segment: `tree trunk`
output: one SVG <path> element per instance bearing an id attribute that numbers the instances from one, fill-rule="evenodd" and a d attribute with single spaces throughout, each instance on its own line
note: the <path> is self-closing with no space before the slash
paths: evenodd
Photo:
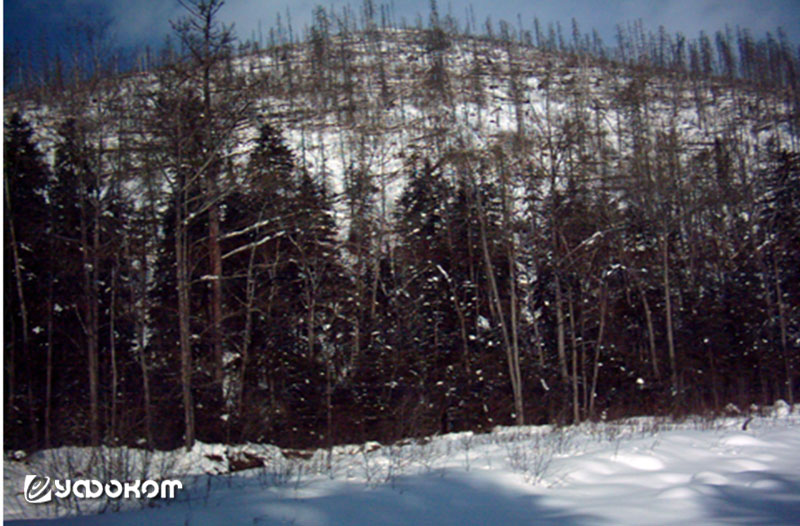
<path id="1" fill-rule="evenodd" d="M 118 258 L 115 258 L 114 267 L 112 268 L 111 287 L 111 296 L 109 310 L 109 340 L 111 375 L 111 386 L 110 423 L 109 436 L 112 442 L 116 440 L 118 431 L 117 410 L 118 368 L 116 350 L 115 323 L 116 316 L 115 313 L 116 308 L 117 278 Z"/>
<path id="2" fill-rule="evenodd" d="M 216 194 L 213 190 L 215 185 L 213 180 L 210 184 L 211 190 L 209 198 L 215 201 L 209 210 L 209 252 L 211 261 L 212 277 L 211 283 L 212 293 L 212 341 L 215 365 L 214 377 L 221 391 L 223 384 L 223 376 L 222 323 L 222 263 L 219 239 L 220 223 L 219 207 L 216 203 Z"/>
<path id="3" fill-rule="evenodd" d="M 672 315 L 671 292 L 669 277 L 669 259 L 667 234 L 665 233 L 662 242 L 662 252 L 663 280 L 665 303 L 666 327 L 668 350 L 671 372 L 671 382 L 672 390 L 675 395 L 678 391 L 678 379 L 674 340 Z"/>
<path id="4" fill-rule="evenodd" d="M 565 342 L 565 323 L 563 309 L 563 301 L 560 280 L 557 271 L 555 278 L 556 296 L 557 335 L 557 348 L 560 374 L 563 381 L 568 381 L 569 377 L 567 369 Z"/>
<path id="5" fill-rule="evenodd" d="M 244 392 L 246 373 L 252 336 L 252 321 L 255 299 L 255 262 L 256 246 L 254 245 L 251 250 L 247 273 L 246 282 L 245 326 L 241 351 L 237 407 L 239 415 L 243 415 Z M 258 237 L 258 229 L 256 234 Z"/>
<path id="6" fill-rule="evenodd" d="M 90 387 L 92 422 L 92 441 L 94 445 L 100 445 L 100 412 L 99 389 L 99 362 L 100 340 L 99 327 L 100 279 L 100 224 L 101 208 L 99 203 L 94 203 L 94 210 L 91 258 L 90 305 L 91 313 L 90 342 L 89 346 L 90 354 Z M 97 181 L 97 188 L 100 188 L 99 175 Z"/>
<path id="7" fill-rule="evenodd" d="M 99 206 L 95 206 L 95 210 L 92 219 L 93 228 L 91 243 L 89 237 L 89 220 L 88 215 L 89 197 L 83 173 L 80 182 L 81 213 L 80 218 L 80 235 L 83 276 L 84 313 L 83 320 L 83 328 L 87 338 L 86 343 L 87 348 L 90 403 L 90 444 L 97 447 L 100 443 L 99 424 L 98 369 L 99 365 L 98 354 L 98 324 L 96 318 L 98 312 L 97 277 L 97 269 L 99 245 Z"/>
<path id="8" fill-rule="evenodd" d="M 572 387 L 573 423 L 577 425 L 580 421 L 579 390 L 577 366 L 578 362 L 578 351 L 577 347 L 574 310 L 574 303 L 571 289 L 568 289 L 568 293 L 571 341 L 572 367 Z"/>
<path id="9" fill-rule="evenodd" d="M 660 374 L 658 364 L 658 360 L 656 350 L 655 336 L 651 310 L 643 287 L 637 281 L 637 287 L 640 294 L 645 315 L 648 334 L 648 338 L 650 357 L 653 373 L 656 379 L 660 379 Z"/>
<path id="10" fill-rule="evenodd" d="M 184 224 L 185 208 L 185 196 L 181 195 L 176 212 L 175 250 L 176 254 L 176 274 L 178 301 L 179 335 L 181 362 L 181 374 L 182 400 L 184 408 L 184 421 L 185 431 L 184 438 L 186 450 L 191 450 L 194 444 L 194 435 L 195 431 L 193 402 L 191 386 L 192 372 L 192 364 L 190 324 L 189 277 L 187 255 L 187 228 Z M 182 194 L 186 192 L 186 188 L 182 188 L 178 191 Z"/>
<path id="11" fill-rule="evenodd" d="M 719 411 L 720 403 L 718 390 L 718 386 L 715 361 L 713 352 L 710 343 L 704 342 L 706 349 L 709 362 L 709 367 L 711 383 L 712 399 L 715 413 Z"/>
<path id="12" fill-rule="evenodd" d="M 328 452 L 327 459 L 327 469 L 331 477 L 333 475 L 332 471 L 333 444 L 332 425 L 333 420 L 332 397 L 332 374 L 331 357 L 326 355 L 326 390 L 325 394 L 326 404 L 326 440 Z"/>
<path id="13" fill-rule="evenodd" d="M 18 297 L 21 320 L 22 320 L 22 354 L 24 359 L 28 360 L 28 326 L 27 311 L 22 281 L 22 269 L 16 237 L 12 213 L 12 205 L 9 192 L 9 186 L 4 170 L 4 187 L 5 201 L 8 225 L 11 238 L 11 243 L 12 255 L 14 263 L 14 272 L 16 284 L 16 292 Z M 7 411 L 13 412 L 15 406 L 14 401 L 16 385 L 15 368 L 16 364 L 15 357 L 14 345 L 9 345 L 8 362 L 9 378 Z M 36 436 L 35 425 L 35 420 L 32 420 L 32 436 Z"/>
<path id="14" fill-rule="evenodd" d="M 493 264 L 489 253 L 486 229 L 486 220 L 483 208 L 478 201 L 479 213 L 480 235 L 485 267 L 490 288 L 492 310 L 501 328 L 501 332 L 509 369 L 509 374 L 511 382 L 515 409 L 515 417 L 517 425 L 524 425 L 524 408 L 522 396 L 518 356 L 514 357 L 514 349 L 510 340 L 508 328 L 504 316 Z"/>
<path id="15" fill-rule="evenodd" d="M 793 374 L 791 361 L 789 357 L 787 331 L 786 310 L 782 295 L 781 278 L 777 262 L 777 258 L 773 257 L 773 269 L 776 286 L 777 304 L 780 333 L 782 354 L 784 365 L 786 390 L 790 411 L 793 411 L 794 406 L 793 383 Z"/>
<path id="16" fill-rule="evenodd" d="M 52 406 L 53 352 L 53 332 L 54 328 L 53 315 L 53 299 L 54 295 L 53 286 L 53 278 L 52 272 L 48 279 L 47 323 L 47 346 L 46 369 L 45 404 L 44 429 L 44 445 L 45 449 L 51 448 L 52 432 L 52 424 L 51 420 Z"/>
<path id="17" fill-rule="evenodd" d="M 600 323 L 597 340 L 595 344 L 595 351 L 593 363 L 592 382 L 589 398 L 589 413 L 593 418 L 595 409 L 596 390 L 599 374 L 599 362 L 604 334 L 605 322 L 607 306 L 607 295 L 604 286 L 601 292 L 600 307 Z"/>

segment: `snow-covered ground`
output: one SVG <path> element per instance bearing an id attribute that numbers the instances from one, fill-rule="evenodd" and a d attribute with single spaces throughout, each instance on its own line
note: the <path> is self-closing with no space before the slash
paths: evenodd
<path id="1" fill-rule="evenodd" d="M 107 450 L 90 461 L 93 451 L 75 448 L 41 452 L 22 461 L 5 460 L 4 519 L 32 519 L 23 524 L 197 525 L 280 524 L 307 525 L 449 524 L 666 525 L 756 524 L 761 525 L 799 525 L 800 513 L 800 405 L 791 414 L 787 405 L 781 403 L 753 418 L 742 416 L 711 420 L 696 418 L 681 422 L 647 418 L 561 428 L 548 427 L 500 428 L 489 434 L 459 433 L 388 446 L 375 443 L 334 448 L 330 458 L 325 450 L 310 454 L 257 445 L 232 447 L 198 444 L 192 452 L 148 455 L 132 450 Z M 186 486 L 174 501 L 157 503 L 115 503 L 128 511 L 77 516 L 73 506 L 26 505 L 21 494 L 25 474 L 84 477 L 98 472 L 99 457 L 121 463 L 133 479 L 145 472 L 144 460 L 149 463 L 148 475 L 180 476 Z M 82 513 L 114 507 L 104 503 L 81 503 Z M 263 467 L 229 473 L 248 463 L 264 463 Z M 53 520 L 36 518 L 66 513 L 74 515 Z"/>

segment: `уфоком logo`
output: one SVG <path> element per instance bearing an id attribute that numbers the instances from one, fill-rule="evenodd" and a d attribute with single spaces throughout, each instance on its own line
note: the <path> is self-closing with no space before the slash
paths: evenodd
<path id="1" fill-rule="evenodd" d="M 27 503 L 38 504 L 50 502 L 52 499 L 52 494 L 51 481 L 49 477 L 44 477 L 36 475 L 26 475 L 24 485 L 24 497 Z"/>

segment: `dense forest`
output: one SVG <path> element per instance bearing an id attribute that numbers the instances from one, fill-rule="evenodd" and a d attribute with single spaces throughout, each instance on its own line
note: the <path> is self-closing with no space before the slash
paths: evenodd
<path id="1" fill-rule="evenodd" d="M 646 32 L 641 23 L 619 25 L 614 46 L 572 24 L 567 32 L 558 24 L 461 21 L 439 14 L 436 4 L 413 25 L 397 23 L 391 7 L 367 0 L 356 10 L 315 8 L 313 25 L 300 32 L 283 23 L 246 42 L 235 40 L 219 0 L 185 0 L 186 12 L 162 50 L 142 52 L 127 70 L 98 38 L 89 38 L 69 57 L 51 57 L 35 71 L 22 72 L 4 100 L 4 447 L 34 450 L 66 444 L 125 444 L 151 448 L 191 447 L 194 442 L 266 442 L 288 447 L 318 447 L 528 423 L 569 423 L 642 414 L 720 413 L 785 399 L 793 404 L 800 387 L 800 56 L 780 30 L 759 40 L 742 27 L 699 37 Z"/>

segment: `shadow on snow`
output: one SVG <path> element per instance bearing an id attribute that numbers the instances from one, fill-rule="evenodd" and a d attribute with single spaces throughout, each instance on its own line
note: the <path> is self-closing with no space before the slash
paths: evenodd
<path id="1" fill-rule="evenodd" d="M 445 525 L 461 526 L 494 524 L 579 526 L 602 523 L 599 518 L 547 507 L 542 502 L 542 498 L 503 483 L 494 481 L 482 474 L 444 471 L 425 475 L 399 477 L 392 482 L 369 489 L 362 483 L 348 483 L 321 481 L 301 486 L 297 491 L 286 487 L 265 489 L 256 484 L 214 489 L 206 500 L 197 485 L 190 500 L 155 509 L 58 519 L 14 521 L 8 524 L 54 526 L 100 525 L 129 526 L 144 524 L 188 526 L 279 525 L 365 525 Z"/>

